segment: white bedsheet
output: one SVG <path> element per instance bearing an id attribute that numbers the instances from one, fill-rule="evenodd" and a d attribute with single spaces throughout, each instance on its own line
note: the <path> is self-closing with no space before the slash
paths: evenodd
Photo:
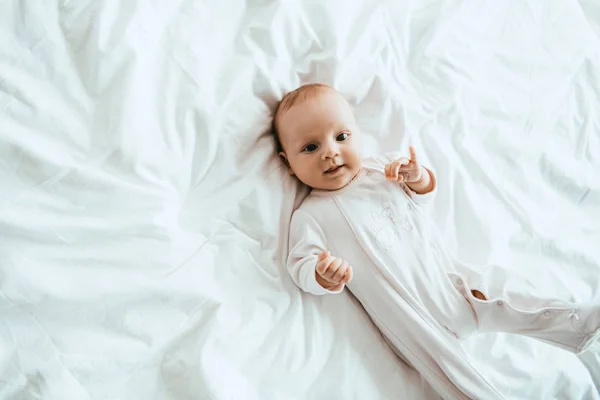
<path id="1" fill-rule="evenodd" d="M 0 1 L 0 399 L 436 399 L 416 372 L 396 358 L 349 294 L 319 298 L 299 293 L 284 268 L 289 217 L 303 193 L 278 162 L 269 133 L 270 112 L 283 93 L 304 83 L 318 81 L 334 85 L 355 104 L 359 124 L 370 137 L 368 152 L 414 145 L 437 171 L 440 191 L 433 214 L 453 250 L 466 262 L 501 262 L 539 280 L 541 290 L 585 300 L 600 273 L 600 41 L 600 8 L 592 1 L 355 1 Z M 510 399 L 600 399 L 590 374 L 576 356 L 526 338 L 485 334 L 466 343 L 478 356 L 478 367 Z"/>

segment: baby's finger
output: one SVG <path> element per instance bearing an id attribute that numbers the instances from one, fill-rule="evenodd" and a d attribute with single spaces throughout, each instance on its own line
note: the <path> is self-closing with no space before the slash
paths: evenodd
<path id="1" fill-rule="evenodd" d="M 330 254 L 329 251 L 324 251 L 320 253 L 318 257 L 318 262 L 325 260 Z"/>
<path id="2" fill-rule="evenodd" d="M 405 157 L 402 157 L 397 160 L 397 161 L 401 166 L 409 164 L 411 160 L 409 158 Z"/>
<path id="3" fill-rule="evenodd" d="M 419 168 L 415 168 L 415 166 L 411 165 L 407 165 L 405 166 L 400 167 L 399 172 L 398 170 L 399 175 L 403 175 L 405 179 L 406 178 L 412 177 L 414 175 L 419 173 Z"/>
<path id="4" fill-rule="evenodd" d="M 410 157 L 412 161 L 416 162 L 417 160 L 416 150 L 415 149 L 413 145 L 409 146 Z"/>
<path id="5" fill-rule="evenodd" d="M 399 161 L 398 164 L 394 171 L 395 179 L 398 182 L 403 182 L 405 177 L 403 173 L 402 174 L 403 165 L 399 164 L 401 163 Z"/>
<path id="6" fill-rule="evenodd" d="M 316 268 L 317 273 L 322 276 L 325 277 L 332 261 L 330 257 L 329 256 L 324 259 L 318 261 Z"/>
<path id="7" fill-rule="evenodd" d="M 391 169 L 391 176 L 393 180 L 397 180 L 398 178 L 398 172 L 401 166 L 398 160 L 397 160 L 393 162 Z"/>
<path id="8" fill-rule="evenodd" d="M 344 275 L 341 282 L 339 283 L 347 284 L 351 282 L 353 275 L 352 267 L 350 266 L 348 266 Z"/>
<path id="9" fill-rule="evenodd" d="M 338 283 L 341 282 L 345 274 L 348 267 L 348 265 L 347 261 L 343 260 L 340 266 L 332 278 L 333 281 Z"/>
<path id="10" fill-rule="evenodd" d="M 387 163 L 385 167 L 384 172 L 386 179 L 390 179 L 390 175 L 391 163 Z"/>
<path id="11" fill-rule="evenodd" d="M 323 276 L 326 279 L 332 282 L 337 282 L 334 278 L 334 277 L 341 266 L 343 262 L 343 260 L 339 258 L 335 258 L 331 263 Z"/>

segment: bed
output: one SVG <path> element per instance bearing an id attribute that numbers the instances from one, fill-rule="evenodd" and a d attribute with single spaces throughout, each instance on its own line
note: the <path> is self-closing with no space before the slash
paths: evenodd
<path id="1" fill-rule="evenodd" d="M 283 94 L 306 82 L 323 82 L 338 88 L 355 107 L 358 123 L 367 136 L 366 153 L 414 145 L 438 175 L 440 192 L 431 212 L 454 254 L 471 263 L 501 263 L 539 282 L 539 290 L 583 301 L 597 286 L 600 273 L 600 41 L 600 7 L 594 1 L 413 1 L 160 1 L 0 1 L 0 399 L 439 399 L 416 371 L 396 357 L 351 294 L 320 297 L 302 294 L 284 269 L 291 212 L 307 193 L 289 176 L 277 157 L 269 128 L 272 111 Z M 465 345 L 475 357 L 474 363 L 507 399 L 600 399 L 600 359 L 583 358 L 530 339 L 503 334 L 486 334 L 470 339 Z"/>

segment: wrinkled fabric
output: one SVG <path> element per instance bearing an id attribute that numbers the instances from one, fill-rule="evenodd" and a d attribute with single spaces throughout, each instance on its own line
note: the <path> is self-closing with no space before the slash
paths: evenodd
<path id="1" fill-rule="evenodd" d="M 279 162 L 269 130 L 273 108 L 284 93 L 304 83 L 319 81 L 333 85 L 350 100 L 365 136 L 365 151 L 374 154 L 416 146 L 424 164 L 435 169 L 441 185 L 431 213 L 453 255 L 473 265 L 498 264 L 540 285 L 524 289 L 585 302 L 600 262 L 599 127 L 600 13 L 594 1 L 573 2 L 428 0 L 411 2 L 339 1 L 165 1 L 24 0 L 0 2 L 0 398 L 83 399 L 324 399 L 335 393 L 342 399 L 440 398 L 419 374 L 398 357 L 350 295 L 311 296 L 301 293 L 284 268 L 291 213 L 306 194 Z M 584 364 L 575 355 L 517 335 L 485 334 L 463 341 L 477 370 L 520 399 L 593 399 L 597 391 Z"/>

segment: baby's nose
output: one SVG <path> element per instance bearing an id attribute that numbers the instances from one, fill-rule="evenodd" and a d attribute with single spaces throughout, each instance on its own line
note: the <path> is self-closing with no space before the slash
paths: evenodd
<path id="1" fill-rule="evenodd" d="M 339 155 L 339 150 L 338 152 L 337 146 L 328 146 L 328 147 L 324 149 L 323 156 L 325 159 L 329 158 L 333 158 L 338 155 Z"/>

